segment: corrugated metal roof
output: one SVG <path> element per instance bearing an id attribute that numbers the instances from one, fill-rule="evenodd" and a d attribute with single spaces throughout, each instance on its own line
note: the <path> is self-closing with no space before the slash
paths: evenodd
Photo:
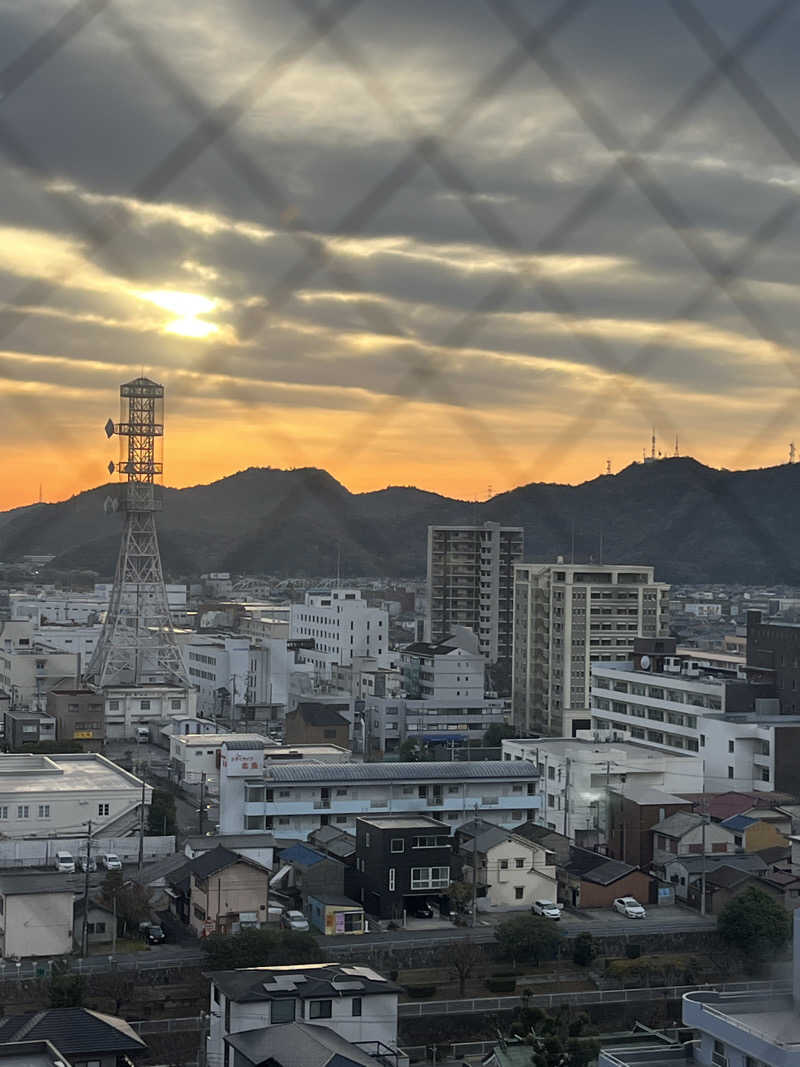
<path id="1" fill-rule="evenodd" d="M 412 782 L 417 780 L 512 779 L 536 780 L 538 775 L 534 765 L 526 762 L 492 761 L 476 761 L 472 762 L 402 763 L 358 763 L 336 764 L 269 765 L 265 770 L 268 778 L 278 782 L 365 781 L 395 781 Z"/>

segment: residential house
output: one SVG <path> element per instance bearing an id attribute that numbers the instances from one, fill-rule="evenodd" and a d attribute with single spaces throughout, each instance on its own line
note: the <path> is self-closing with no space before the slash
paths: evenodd
<path id="1" fill-rule="evenodd" d="M 391 1053 L 397 1041 L 397 1001 L 402 988 L 366 966 L 317 963 L 294 966 L 263 967 L 211 972 L 208 976 L 210 980 L 210 1027 L 207 1042 L 207 1067 L 234 1067 L 235 1062 L 226 1039 L 246 1031 L 253 1032 L 276 1026 L 299 1022 L 326 1028 L 350 1043 L 381 1043 Z M 294 1063 L 305 1063 L 296 1057 Z"/>
<path id="2" fill-rule="evenodd" d="M 304 909 L 309 896 L 317 896 L 321 894 L 344 894 L 345 864 L 338 860 L 313 849 L 302 842 L 281 850 L 279 860 L 279 870 L 270 880 L 271 888 L 294 893 Z"/>
<path id="3" fill-rule="evenodd" d="M 268 870 L 273 870 L 275 866 L 274 856 L 275 842 L 271 834 L 211 834 L 186 837 L 184 844 L 184 852 L 187 858 L 192 859 L 221 846 Z"/>
<path id="4" fill-rule="evenodd" d="M 50 1041 L 73 1067 L 129 1067 L 132 1058 L 146 1054 L 148 1050 L 147 1045 L 123 1019 L 81 1007 L 64 1007 L 33 1011 L 7 1016 L 0 1019 L 0 1043 Z M 17 1067 L 28 1061 L 20 1060 Z"/>
<path id="5" fill-rule="evenodd" d="M 750 816 L 742 814 L 736 814 L 722 821 L 719 825 L 725 828 L 733 833 L 735 847 L 743 849 L 747 852 L 759 852 L 765 849 L 788 845 L 788 837 L 779 831 L 774 823 L 758 816 Z"/>
<path id="6" fill-rule="evenodd" d="M 611 789 L 608 794 L 608 855 L 644 869 L 649 869 L 653 859 L 653 842 L 651 830 L 658 823 L 678 812 L 692 812 L 692 804 L 676 795 L 649 786 L 625 784 L 621 790 Z"/>
<path id="7" fill-rule="evenodd" d="M 311 925 L 324 935 L 333 936 L 341 934 L 360 935 L 366 933 L 367 925 L 363 906 L 346 897 L 329 894 L 321 894 L 308 897 L 308 914 Z"/>
<path id="8" fill-rule="evenodd" d="M 651 830 L 653 841 L 653 865 L 656 870 L 663 871 L 666 865 L 677 856 L 730 853 L 734 853 L 736 849 L 733 831 L 721 824 L 712 822 L 704 816 L 694 812 L 679 811 L 656 823 Z"/>
<path id="9" fill-rule="evenodd" d="M 355 868 L 347 870 L 346 881 L 348 895 L 362 902 L 368 914 L 384 919 L 402 919 L 406 911 L 413 911 L 430 899 L 445 904 L 450 883 L 453 855 L 450 828 L 446 823 L 424 815 L 406 815 L 361 817 L 356 820 L 356 839 Z"/>
<path id="10" fill-rule="evenodd" d="M 64 876 L 51 873 L 0 873 L 0 958 L 56 957 L 71 954 L 73 943 L 73 902 L 76 888 Z"/>
<path id="11" fill-rule="evenodd" d="M 645 905 L 651 900 L 651 891 L 654 881 L 650 876 L 632 865 L 572 845 L 570 852 L 570 860 L 565 866 L 558 869 L 559 899 L 577 908 L 606 908 L 612 906 L 614 899 L 630 895 Z"/>
<path id="12" fill-rule="evenodd" d="M 349 710 L 349 703 L 338 705 L 310 702 L 300 702 L 293 711 L 287 713 L 284 724 L 284 741 L 286 745 L 303 744 L 332 743 L 346 749 L 349 747 L 350 723 L 340 712 Z"/>
<path id="13" fill-rule="evenodd" d="M 234 934 L 246 927 L 257 927 L 266 922 L 268 914 L 269 872 L 262 867 L 220 846 L 186 863 L 189 880 L 189 924 L 197 936 L 206 936 L 212 933 Z"/>
<path id="14" fill-rule="evenodd" d="M 553 854 L 543 846 L 480 819 L 476 819 L 460 827 L 456 834 L 457 857 L 460 861 L 460 880 L 477 884 L 478 906 L 502 909 L 529 908 L 536 899 L 557 899 L 556 871 Z"/>
<path id="15" fill-rule="evenodd" d="M 86 920 L 86 943 L 90 946 L 100 944 L 111 944 L 114 938 L 114 925 L 116 920 L 112 909 L 97 901 L 89 900 L 88 913 L 84 905 L 84 901 L 82 897 L 74 901 L 73 920 L 73 936 L 75 945 L 80 951 L 84 935 L 84 915 Z"/>
<path id="16" fill-rule="evenodd" d="M 329 825 L 325 825 L 310 833 L 308 837 L 308 844 L 317 850 L 348 863 L 354 862 L 356 846 L 356 839 L 355 835 Z"/>
<path id="17" fill-rule="evenodd" d="M 769 865 L 762 857 L 755 853 L 736 853 L 711 855 L 686 854 L 674 857 L 664 865 L 663 879 L 674 887 L 676 897 L 699 907 L 700 892 L 699 884 L 704 876 L 723 866 L 734 867 L 755 876 L 766 873 L 769 869 Z"/>
<path id="18" fill-rule="evenodd" d="M 354 1043 L 346 1040 L 328 1027 L 301 1022 L 294 1022 L 275 1028 L 271 1027 L 234 1034 L 225 1038 L 225 1046 L 233 1052 L 233 1067 L 301 1067 L 376 1067 L 380 1064 L 401 1067 L 408 1064 L 408 1057 L 392 1055 L 394 1051 L 377 1042 Z"/>
<path id="19" fill-rule="evenodd" d="M 530 821 L 528 821 L 513 828 L 513 834 L 521 836 L 534 843 L 541 845 L 554 855 L 556 866 L 563 866 L 569 863 L 571 842 L 569 838 L 560 833 L 547 827 Z"/>

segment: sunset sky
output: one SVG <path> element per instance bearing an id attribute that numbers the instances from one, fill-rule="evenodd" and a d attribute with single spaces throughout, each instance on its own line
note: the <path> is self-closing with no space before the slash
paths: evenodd
<path id="1" fill-rule="evenodd" d="M 530 481 L 578 482 L 639 459 L 655 426 L 659 447 L 671 454 L 677 432 L 682 453 L 731 469 L 784 463 L 798 428 L 800 353 L 797 244 L 800 231 L 800 131 L 795 132 L 800 14 L 797 5 L 733 0 L 568 0 L 332 0 L 157 0 L 0 0 L 0 508 L 61 498 L 103 482 L 116 451 L 101 428 L 118 410 L 119 384 L 143 372 L 167 387 L 166 484 L 195 485 L 252 465 L 324 467 L 354 492 L 403 483 L 473 500 Z M 732 80 L 708 74 L 714 49 L 738 49 Z M 709 281 L 730 262 L 742 265 L 742 280 L 724 288 Z"/>

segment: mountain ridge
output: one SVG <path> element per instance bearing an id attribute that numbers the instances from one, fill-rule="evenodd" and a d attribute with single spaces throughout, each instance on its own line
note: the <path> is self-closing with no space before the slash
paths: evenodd
<path id="1" fill-rule="evenodd" d="M 613 475 L 602 475 L 577 485 L 532 482 L 477 503 L 407 486 L 395 486 L 354 494 L 323 469 L 308 467 L 288 469 L 250 467 L 213 482 L 178 489 L 164 487 L 164 510 L 159 516 L 159 537 L 166 571 L 175 576 L 214 570 L 311 576 L 334 573 L 340 558 L 342 574 L 415 576 L 425 573 L 426 525 L 494 521 L 525 527 L 525 559 L 550 559 L 575 552 L 575 559 L 654 564 L 657 576 L 667 581 L 800 584 L 800 464 L 738 471 L 710 468 L 687 456 L 633 464 Z M 0 513 L 0 559 L 10 562 L 27 554 L 56 554 L 54 565 L 64 568 L 88 567 L 106 576 L 113 571 L 120 535 L 119 517 L 103 515 L 103 500 L 118 489 L 117 483 L 98 486 L 56 503 L 31 506 Z"/>

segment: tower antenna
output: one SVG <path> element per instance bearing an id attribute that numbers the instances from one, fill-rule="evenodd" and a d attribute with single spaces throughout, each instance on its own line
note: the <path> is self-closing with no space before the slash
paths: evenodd
<path id="1" fill-rule="evenodd" d="M 120 420 L 116 425 L 110 418 L 104 428 L 109 438 L 116 433 L 120 438 L 119 475 L 124 481 L 118 502 L 107 498 L 106 511 L 121 510 L 123 514 L 123 531 L 114 582 L 103 628 L 84 678 L 99 688 L 110 685 L 160 683 L 176 684 L 192 688 L 171 620 L 157 538 L 155 516 L 163 503 L 155 481 L 162 475 L 161 446 L 164 430 L 163 416 L 164 388 L 151 380 L 141 377 L 120 386 Z M 115 468 L 113 462 L 108 465 L 111 474 Z"/>
<path id="2" fill-rule="evenodd" d="M 651 459 L 656 459 L 656 438 L 655 429 L 653 426 L 651 437 Z"/>
<path id="3" fill-rule="evenodd" d="M 789 463 L 792 464 L 796 462 L 796 448 L 794 442 L 790 442 L 789 449 Z"/>
<path id="4" fill-rule="evenodd" d="M 677 432 L 675 436 L 674 457 L 677 458 L 680 456 L 679 447 L 679 438 Z"/>
<path id="5" fill-rule="evenodd" d="M 612 474 L 611 464 L 611 460 L 609 457 L 606 461 L 606 468 L 605 472 L 607 476 Z"/>

